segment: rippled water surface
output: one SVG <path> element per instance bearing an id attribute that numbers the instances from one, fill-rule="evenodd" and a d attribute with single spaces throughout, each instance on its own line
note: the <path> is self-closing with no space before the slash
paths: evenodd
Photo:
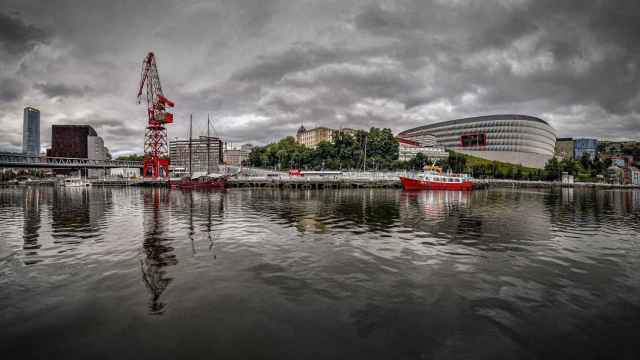
<path id="1" fill-rule="evenodd" d="M 245 359 L 377 358 L 384 359 L 453 359 L 640 358 L 640 191 L 494 190 L 471 192 L 404 192 L 396 190 L 322 190 L 318 191 L 230 190 L 223 192 L 180 192 L 161 189 L 115 188 L 71 189 L 44 187 L 0 189 L 0 352 L 3 358 L 126 359 L 230 358 Z"/>

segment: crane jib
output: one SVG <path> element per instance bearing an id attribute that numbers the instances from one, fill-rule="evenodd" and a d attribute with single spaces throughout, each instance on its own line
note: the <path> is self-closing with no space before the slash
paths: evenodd
<path id="1" fill-rule="evenodd" d="M 142 95 L 143 89 L 146 89 L 148 124 L 145 132 L 144 153 L 143 176 L 148 177 L 169 177 L 169 172 L 168 145 L 166 128 L 163 125 L 173 123 L 173 115 L 165 110 L 169 107 L 174 107 L 174 103 L 165 97 L 162 90 L 154 52 L 149 52 L 145 58 L 143 64 L 137 97 L 139 102 Z"/>

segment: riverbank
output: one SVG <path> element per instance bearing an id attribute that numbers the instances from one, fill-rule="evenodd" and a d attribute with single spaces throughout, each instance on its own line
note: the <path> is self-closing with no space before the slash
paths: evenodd
<path id="1" fill-rule="evenodd" d="M 585 182 L 563 183 L 556 181 L 555 182 L 549 181 L 534 181 L 518 180 L 496 179 L 474 179 L 474 183 L 480 188 L 499 187 L 522 188 L 583 188 L 606 189 L 640 189 L 640 185 L 627 185 L 619 184 L 597 183 Z"/>
<path id="2" fill-rule="evenodd" d="M 230 178 L 227 182 L 227 188 L 272 188 L 295 189 L 330 189 L 353 188 L 403 188 L 397 176 L 317 176 L 297 177 L 283 175 L 285 176 L 246 176 Z M 640 189 L 640 185 L 625 185 L 617 184 L 576 182 L 571 184 L 565 184 L 560 182 L 495 179 L 473 179 L 476 189 L 495 188 L 582 188 L 605 189 Z M 164 180 L 138 179 L 90 179 L 91 186 L 105 186 L 114 187 L 130 186 L 153 187 L 166 187 L 168 183 Z M 24 181 L 0 183 L 0 187 L 7 186 L 53 186 L 58 182 L 54 179 Z"/>

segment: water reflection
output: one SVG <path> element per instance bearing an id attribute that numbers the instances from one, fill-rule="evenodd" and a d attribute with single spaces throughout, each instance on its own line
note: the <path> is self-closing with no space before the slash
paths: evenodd
<path id="1" fill-rule="evenodd" d="M 106 222 L 105 215 L 111 211 L 112 203 L 112 194 L 111 189 L 99 188 L 100 189 L 80 188 L 57 188 L 52 192 L 53 196 L 50 212 L 52 219 L 51 224 L 54 243 L 68 245 L 67 249 L 70 249 L 86 240 L 99 238 Z"/>
<path id="2" fill-rule="evenodd" d="M 407 192 L 379 189 L 302 191 L 235 189 L 224 192 L 188 192 L 133 188 L 95 189 L 72 192 L 50 188 L 0 190 L 0 310 L 0 347 L 9 347 L 10 358 L 29 358 L 20 354 L 32 350 L 33 358 L 91 358 L 107 349 L 127 358 L 133 348 L 142 359 L 161 353 L 171 358 L 212 356 L 282 358 L 312 350 L 317 358 L 550 358 L 555 356 L 585 358 L 636 358 L 640 350 L 634 338 L 640 312 L 640 191 L 495 189 L 470 192 Z M 239 348 L 237 343 L 252 344 L 251 349 Z M 23 265 L 36 259 L 42 261 L 35 266 Z M 37 347 L 29 346 L 34 338 L 40 339 Z M 63 214 L 66 208 L 79 218 Z"/>
<path id="3" fill-rule="evenodd" d="M 166 209 L 170 204 L 167 190 L 154 188 L 143 193 L 144 211 L 144 217 L 143 221 L 144 231 L 143 247 L 144 257 L 140 262 L 143 281 L 150 294 L 149 305 L 149 312 L 152 314 L 163 314 L 167 305 L 160 298 L 163 293 L 174 279 L 168 275 L 167 268 L 179 264 L 167 232 L 168 218 Z"/>
<path id="4" fill-rule="evenodd" d="M 208 251 L 213 252 L 214 260 L 216 257 L 216 253 L 214 252 L 215 234 L 213 225 L 214 215 L 218 220 L 222 219 L 224 211 L 224 202 L 225 196 L 223 191 L 205 191 L 203 195 L 202 201 L 204 201 L 206 205 L 206 221 L 202 221 L 203 232 L 206 233 L 208 245 Z M 196 252 L 196 247 L 194 244 L 192 247 L 194 255 Z"/>
<path id="5" fill-rule="evenodd" d="M 22 218 L 23 262 L 28 265 L 38 264 L 44 261 L 53 254 L 59 255 L 72 252 L 89 239 L 93 243 L 102 241 L 108 222 L 107 216 L 111 211 L 113 205 L 111 200 L 112 194 L 111 189 L 61 188 L 30 186 L 20 190 L 20 197 L 15 198 L 21 202 Z M 10 222 L 5 222 L 6 226 L 10 226 Z"/>
<path id="6" fill-rule="evenodd" d="M 33 257 L 38 254 L 37 250 L 41 248 L 42 245 L 38 242 L 40 234 L 41 222 L 41 213 L 40 188 L 36 187 L 26 187 L 23 191 L 23 238 L 24 242 L 23 247 L 25 258 L 24 263 L 28 265 L 36 264 L 42 260 Z"/>

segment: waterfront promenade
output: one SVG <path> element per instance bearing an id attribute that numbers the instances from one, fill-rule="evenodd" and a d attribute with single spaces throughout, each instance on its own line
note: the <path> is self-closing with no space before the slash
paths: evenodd
<path id="1" fill-rule="evenodd" d="M 264 170 L 257 172 L 253 170 L 228 178 L 227 187 L 232 188 L 271 188 L 294 189 L 329 189 L 352 188 L 402 188 L 399 176 L 413 176 L 411 172 L 346 172 L 341 175 L 319 176 L 291 176 L 283 172 L 271 172 Z M 639 189 L 640 185 L 628 185 L 601 183 L 576 182 L 571 184 L 564 184 L 560 182 L 499 179 L 474 179 L 477 188 L 503 187 L 516 188 L 554 188 L 561 187 L 607 189 Z M 93 186 L 135 186 L 158 187 L 166 186 L 166 181 L 162 179 L 128 179 L 116 177 L 106 177 L 89 180 Z M 56 179 L 45 179 L 43 180 L 17 181 L 0 183 L 0 186 L 23 185 L 56 185 Z"/>

